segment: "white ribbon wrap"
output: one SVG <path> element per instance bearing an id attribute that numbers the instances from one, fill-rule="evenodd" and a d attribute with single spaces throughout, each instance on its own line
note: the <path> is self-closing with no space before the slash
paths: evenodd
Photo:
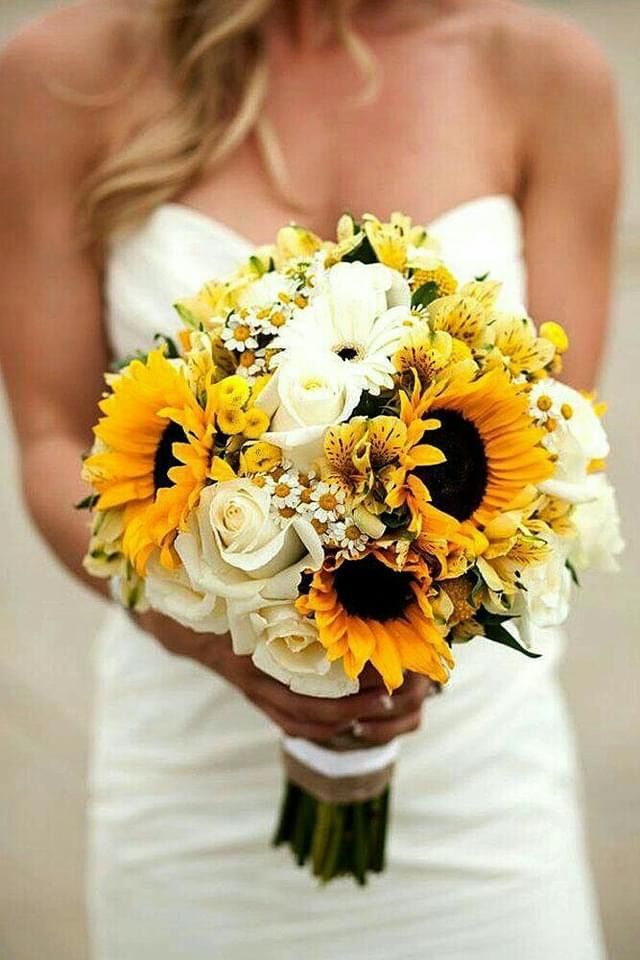
<path id="1" fill-rule="evenodd" d="M 394 740 L 382 746 L 344 751 L 327 749 L 305 739 L 285 737 L 283 743 L 284 751 L 309 768 L 326 777 L 334 779 L 367 775 L 384 769 L 395 762 L 399 753 L 399 740 Z"/>

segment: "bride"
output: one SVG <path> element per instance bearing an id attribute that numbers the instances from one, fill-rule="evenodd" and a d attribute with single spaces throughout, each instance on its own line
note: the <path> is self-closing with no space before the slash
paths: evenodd
<path id="1" fill-rule="evenodd" d="M 127 0 L 81 0 L 28 27 L 8 44 L 0 62 L 0 208 L 3 364 L 20 440 L 25 496 L 34 519 L 62 562 L 82 579 L 87 521 L 69 507 L 85 494 L 78 479 L 107 365 L 177 327 L 169 304 L 213 275 L 227 272 L 286 221 L 295 218 L 326 237 L 344 208 L 386 216 L 397 208 L 428 225 L 462 280 L 488 271 L 505 280 L 503 297 L 580 334 L 567 376 L 580 384 L 593 383 L 604 329 L 618 170 L 614 96 L 609 72 L 592 43 L 565 22 L 510 0 Z M 288 960 L 295 957 L 382 960 L 596 960 L 603 957 L 577 805 L 573 746 L 556 677 L 563 637 L 550 630 L 537 639 L 543 657 L 534 663 L 479 639 L 460 649 L 454 678 L 443 696 L 431 698 L 428 682 L 413 677 L 392 702 L 373 686 L 339 705 L 298 697 L 231 654 L 228 638 L 195 635 L 153 614 L 134 621 L 114 608 L 98 641 L 88 887 L 94 956 L 99 960 Z M 362 892 L 343 880 L 322 891 L 267 842 L 279 789 L 278 730 L 321 741 L 350 726 L 368 743 L 402 737 L 388 872 Z"/>

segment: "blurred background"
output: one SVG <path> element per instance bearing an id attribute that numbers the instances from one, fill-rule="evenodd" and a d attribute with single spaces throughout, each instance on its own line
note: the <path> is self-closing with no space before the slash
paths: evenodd
<path id="1" fill-rule="evenodd" d="M 6 549 L 0 554 L 0 932 L 1 960 L 87 960 L 83 911 L 83 886 L 85 777 L 92 701 L 92 639 L 104 610 L 55 566 L 29 525 L 20 502 L 14 441 L 0 384 L 0 461 L 4 476 L 0 488 L 0 522 Z M 637 960 L 640 955 L 640 688 L 640 601 L 637 584 L 640 573 L 640 511 L 636 502 L 640 472 L 640 177 L 640 59 L 640 0 L 547 0 L 542 3 L 580 22 L 603 46 L 619 80 L 627 159 L 611 334 L 600 389 L 610 405 L 607 424 L 614 452 L 611 471 L 619 492 L 628 543 L 623 575 L 584 582 L 570 626 L 571 644 L 563 676 L 578 735 L 583 766 L 590 845 L 611 960 Z M 0 40 L 23 20 L 53 6 L 53 0 L 0 0 Z"/>

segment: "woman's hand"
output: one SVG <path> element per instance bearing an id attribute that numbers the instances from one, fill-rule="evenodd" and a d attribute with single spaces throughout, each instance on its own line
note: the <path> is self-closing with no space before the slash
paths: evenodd
<path id="1" fill-rule="evenodd" d="M 385 691 L 379 676 L 372 668 L 367 668 L 362 675 L 360 693 L 341 699 L 326 699 L 303 696 L 292 692 L 284 685 L 258 670 L 248 656 L 238 656 L 233 652 L 230 635 L 198 634 L 153 611 L 135 618 L 144 629 L 154 635 L 167 650 L 176 655 L 190 657 L 215 672 L 242 692 L 244 696 L 264 713 L 288 735 L 325 743 L 339 733 L 350 731 L 366 744 L 384 744 L 398 736 L 419 729 L 424 699 L 438 691 L 438 687 L 426 678 L 415 674 L 409 674 L 400 690 L 391 697 Z"/>

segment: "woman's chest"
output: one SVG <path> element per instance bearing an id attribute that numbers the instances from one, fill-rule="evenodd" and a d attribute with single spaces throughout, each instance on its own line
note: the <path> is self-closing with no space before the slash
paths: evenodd
<path id="1" fill-rule="evenodd" d="M 359 214 L 369 209 L 383 216 L 399 208 L 423 222 L 471 197 L 494 193 L 513 193 L 519 177 L 516 160 L 517 131 L 509 115 L 507 100 L 488 75 L 485 62 L 468 43 L 420 50 L 406 45 L 381 46 L 369 72 L 345 57 L 306 58 L 275 69 L 262 119 L 267 121 L 267 149 L 251 138 L 216 171 L 191 188 L 180 199 L 229 224 L 257 242 L 267 239 L 283 221 L 297 219 L 326 235 L 343 209 Z M 274 191 L 265 170 L 265 165 L 282 174 L 289 197 Z"/>

